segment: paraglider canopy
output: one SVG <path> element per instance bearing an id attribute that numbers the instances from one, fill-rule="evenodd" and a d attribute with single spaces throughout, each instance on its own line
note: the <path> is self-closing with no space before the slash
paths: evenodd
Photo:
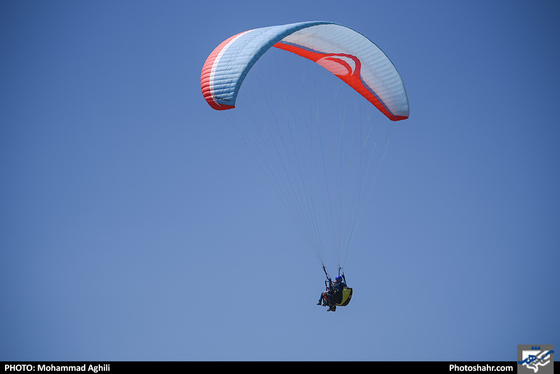
<path id="1" fill-rule="evenodd" d="M 350 28 L 335 23 L 315 21 L 260 28 L 246 31 L 233 36 L 221 43 L 209 56 L 204 64 L 201 76 L 201 89 L 206 100 L 211 107 L 217 110 L 225 110 L 234 108 L 238 93 L 245 77 L 257 60 L 270 48 L 274 47 L 294 53 L 315 62 L 340 78 L 376 107 L 391 120 L 396 121 L 408 118 L 409 114 L 408 100 L 401 77 L 389 59 L 371 40 Z"/>

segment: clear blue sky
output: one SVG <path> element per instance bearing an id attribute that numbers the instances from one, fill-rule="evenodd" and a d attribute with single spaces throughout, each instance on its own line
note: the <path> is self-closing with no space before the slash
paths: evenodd
<path id="1" fill-rule="evenodd" d="M 515 360 L 517 344 L 560 344 L 560 271 L 560 159 L 558 110 L 560 74 L 560 5 L 554 1 L 211 1 L 22 1 L 0 1 L 0 360 Z M 200 71 L 207 56 L 222 40 L 246 29 L 309 20 L 329 20 L 350 26 L 377 42 L 396 64 L 405 82 L 412 112 L 392 143 L 370 207 L 364 216 L 345 268 L 356 295 L 350 305 L 331 314 L 315 304 L 324 279 L 319 265 L 239 138 L 205 102 L 200 91 Z"/>

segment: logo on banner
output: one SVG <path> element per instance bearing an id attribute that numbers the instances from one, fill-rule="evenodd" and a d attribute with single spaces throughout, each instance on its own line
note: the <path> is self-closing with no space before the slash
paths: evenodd
<path id="1" fill-rule="evenodd" d="M 518 374 L 554 374 L 554 352 L 553 345 L 518 345 L 517 355 L 518 367 Z"/>

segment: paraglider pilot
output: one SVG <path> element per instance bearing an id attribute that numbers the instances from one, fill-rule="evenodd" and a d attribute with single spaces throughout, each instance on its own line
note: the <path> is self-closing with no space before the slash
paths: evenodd
<path id="1" fill-rule="evenodd" d="M 334 283 L 331 279 L 327 274 L 327 280 L 325 281 L 326 291 L 322 293 L 318 302 L 317 305 L 328 306 L 330 308 L 326 311 L 336 311 L 336 304 L 342 302 L 343 290 L 346 286 L 346 280 L 343 274 L 336 277 Z"/>

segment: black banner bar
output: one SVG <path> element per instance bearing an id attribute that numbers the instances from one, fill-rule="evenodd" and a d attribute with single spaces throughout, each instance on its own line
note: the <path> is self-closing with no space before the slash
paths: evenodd
<path id="1" fill-rule="evenodd" d="M 379 370 L 385 373 L 428 373 L 433 374 L 446 373 L 518 373 L 518 363 L 514 361 L 490 361 L 476 362 L 470 361 L 466 362 L 446 361 L 394 361 L 325 362 L 303 361 L 285 362 L 265 361 L 160 361 L 55 361 L 1 361 L 2 372 L 11 373 L 33 372 L 38 373 L 90 373 L 99 374 L 110 373 L 114 374 L 145 370 L 170 372 L 183 370 L 198 365 L 214 366 L 227 365 L 228 369 L 241 365 L 254 366 L 274 365 L 276 369 L 288 365 L 302 366 L 313 365 L 314 370 L 318 369 L 317 365 L 327 365 L 329 370 L 340 368 L 346 371 L 353 365 L 360 365 L 360 369 L 370 369 Z M 555 361 L 554 368 L 560 374 L 558 365 Z"/>

